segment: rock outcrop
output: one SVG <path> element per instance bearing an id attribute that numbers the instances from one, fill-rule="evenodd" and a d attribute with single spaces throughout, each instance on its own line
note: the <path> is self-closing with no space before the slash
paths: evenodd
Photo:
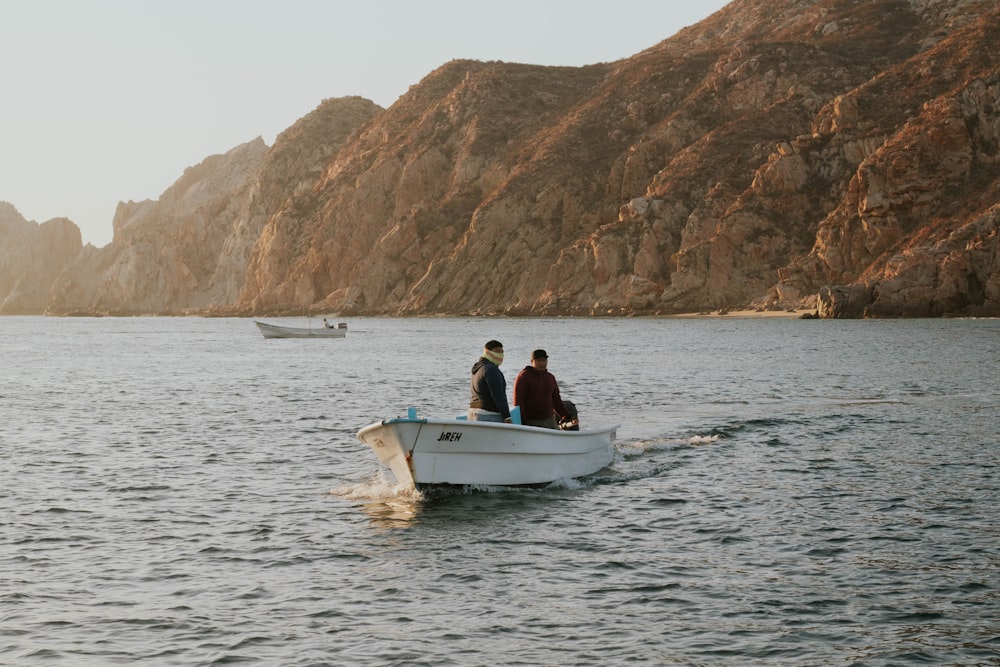
<path id="1" fill-rule="evenodd" d="M 139 312 L 443 314 L 478 313 L 540 314 L 675 313 L 738 307 L 816 309 L 823 317 L 1000 316 L 1000 9 L 994 0 L 736 0 L 713 16 L 626 60 L 575 68 L 454 60 L 428 75 L 386 111 L 359 97 L 326 101 L 278 138 L 273 149 L 255 141 L 192 168 L 156 202 L 122 203 L 115 218 L 115 240 L 107 249 L 80 248 L 53 284 L 12 289 L 25 275 L 0 237 L 0 312 L 43 306 L 47 312 Z"/>
<path id="2" fill-rule="evenodd" d="M 42 313 L 49 301 L 51 289 L 65 267 L 80 255 L 83 248 L 81 235 L 78 227 L 66 218 L 56 218 L 41 224 L 26 221 L 13 206 L 5 202 L 0 202 L 0 313 L 12 315 Z"/>
<path id="3" fill-rule="evenodd" d="M 219 155 L 212 156 L 190 169 L 155 201 L 119 203 L 114 220 L 114 241 L 106 247 L 80 253 L 55 284 L 45 312 L 52 314 L 187 314 L 228 308 L 235 302 L 244 284 L 249 256 L 269 217 L 300 191 L 310 189 L 331 157 L 355 128 L 383 109 L 360 97 L 324 101 L 317 109 L 279 135 L 271 149 L 259 138 Z"/>
<path id="4" fill-rule="evenodd" d="M 47 312 L 51 314 L 181 314 L 204 308 L 233 296 L 224 294 L 225 282 L 213 280 L 222 255 L 223 245 L 237 221 L 267 149 L 266 144 L 259 138 L 221 155 L 212 156 L 190 169 L 156 201 L 119 203 L 115 214 L 113 242 L 102 249 L 81 253 L 53 287 Z"/>
<path id="5" fill-rule="evenodd" d="M 1000 313 L 996 256 L 997 146 L 998 27 L 1000 14 L 994 3 L 959 0 L 933 2 L 784 0 L 766 3 L 740 1 L 655 47 L 618 63 L 573 69 L 456 61 L 431 74 L 343 148 L 317 185 L 263 233 L 250 264 L 254 275 L 239 300 L 250 311 L 294 308 L 376 313 L 672 313 L 741 306 L 761 308 L 820 307 L 820 295 L 851 294 L 850 307 L 822 306 L 829 316 L 891 316 Z"/>
<path id="6" fill-rule="evenodd" d="M 213 279 L 214 284 L 222 283 L 225 287 L 225 297 L 219 299 L 216 305 L 226 307 L 235 304 L 248 279 L 254 281 L 260 277 L 256 271 L 248 271 L 250 259 L 266 228 L 273 229 L 277 223 L 271 223 L 272 218 L 288 215 L 286 208 L 299 198 L 311 192 L 331 158 L 338 153 L 350 136 L 361 126 L 385 110 L 365 98 L 349 97 L 324 100 L 316 109 L 279 135 L 260 168 L 258 177 L 246 201 L 240 222 L 224 245 L 223 258 Z"/>
<path id="7" fill-rule="evenodd" d="M 868 316 L 997 315 L 1000 302 L 1000 214 L 1000 72 L 996 52 L 984 46 L 1000 37 L 997 11 L 981 20 L 970 22 L 948 38 L 827 105 L 814 121 L 812 140 L 824 144 L 819 154 L 840 155 L 839 184 L 847 183 L 840 198 L 819 223 L 813 250 L 781 271 L 781 285 L 800 293 L 825 285 L 854 286 L 850 289 L 821 292 L 821 312 Z M 819 167 L 825 162 L 813 159 L 817 152 L 806 149 L 806 162 Z M 851 294 L 845 303 L 835 295 Z"/>

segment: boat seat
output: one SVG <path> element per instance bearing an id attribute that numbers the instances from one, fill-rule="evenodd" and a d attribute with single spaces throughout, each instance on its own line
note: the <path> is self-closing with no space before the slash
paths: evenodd
<path id="1" fill-rule="evenodd" d="M 521 414 L 521 410 L 519 406 L 515 406 L 510 410 L 511 418 L 511 422 L 514 424 L 522 424 Z M 455 420 L 468 420 L 467 414 L 455 416 Z M 415 413 L 410 416 L 415 418 Z"/>

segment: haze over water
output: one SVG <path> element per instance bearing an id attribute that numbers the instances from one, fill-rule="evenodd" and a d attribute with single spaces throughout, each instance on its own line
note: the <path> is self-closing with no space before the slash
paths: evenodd
<path id="1" fill-rule="evenodd" d="M 185 318 L 67 319 L 5 317 L 0 326 L 0 665 L 611 665 L 809 665 L 1000 664 L 1000 418 L 1000 322 L 995 320 L 811 321 L 780 319 L 352 319 L 344 340 L 263 340 L 250 320 Z M 579 406 L 583 423 L 622 422 L 614 464 L 593 477 L 530 490 L 474 489 L 428 494 L 403 493 L 354 435 L 362 425 L 415 408 L 427 415 L 459 415 L 468 403 L 468 371 L 489 338 L 504 342 L 508 385 L 536 347 L 546 348 L 564 396 Z"/>

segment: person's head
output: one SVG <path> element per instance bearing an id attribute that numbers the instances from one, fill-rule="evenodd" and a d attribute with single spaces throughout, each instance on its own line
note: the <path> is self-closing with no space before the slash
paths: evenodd
<path id="1" fill-rule="evenodd" d="M 542 349 L 537 349 L 532 352 L 531 359 L 531 365 L 538 370 L 547 370 L 547 353 Z"/>
<path id="2" fill-rule="evenodd" d="M 504 357 L 503 344 L 496 340 L 489 340 L 484 346 L 483 357 L 494 363 L 498 366 L 502 363 Z"/>

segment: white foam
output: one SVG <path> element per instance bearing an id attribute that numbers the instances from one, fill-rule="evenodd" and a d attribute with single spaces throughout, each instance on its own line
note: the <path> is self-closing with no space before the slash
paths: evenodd
<path id="1" fill-rule="evenodd" d="M 548 489 L 556 489 L 579 490 L 587 487 L 588 485 L 578 479 L 572 478 L 560 478 L 548 484 L 545 488 Z"/>
<path id="2" fill-rule="evenodd" d="M 716 443 L 721 437 L 716 435 L 703 436 L 699 434 L 685 438 L 669 438 L 649 440 L 620 441 L 616 443 L 616 453 L 623 458 L 631 458 L 641 456 L 647 452 L 673 449 L 685 446 L 701 446 Z"/>
<path id="3" fill-rule="evenodd" d="M 347 484 L 331 489 L 329 493 L 350 500 L 380 500 L 393 499 L 422 500 L 423 496 L 418 490 L 403 484 L 397 483 L 388 471 L 379 468 L 373 479 L 353 484 Z"/>

